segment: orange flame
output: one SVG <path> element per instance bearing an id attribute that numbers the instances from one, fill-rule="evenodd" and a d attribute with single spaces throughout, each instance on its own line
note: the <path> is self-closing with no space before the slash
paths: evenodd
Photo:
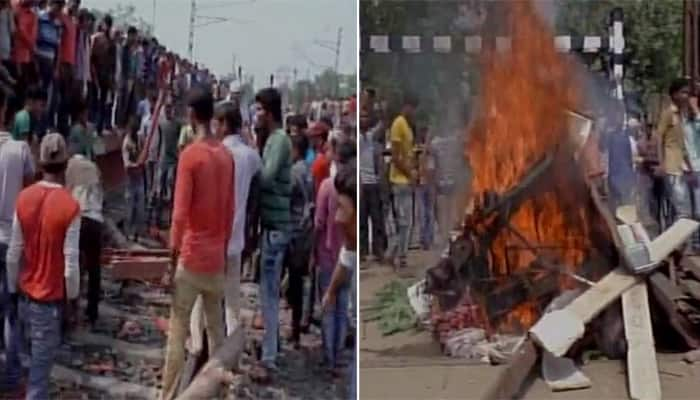
<path id="1" fill-rule="evenodd" d="M 487 52 L 482 55 L 481 109 L 469 131 L 466 152 L 474 171 L 472 192 L 477 194 L 489 191 L 502 193 L 516 185 L 529 170 L 547 154 L 553 154 L 568 139 L 565 109 L 577 110 L 582 103 L 580 92 L 573 81 L 574 67 L 553 45 L 553 35 L 530 1 L 507 1 L 511 43 L 511 49 L 505 52 Z M 548 172 L 549 186 L 530 196 L 512 217 L 510 223 L 532 246 L 552 248 L 559 261 L 572 268 L 582 264 L 588 243 L 588 228 L 584 200 L 571 195 L 571 185 L 576 184 L 562 171 L 575 169 L 571 158 L 555 158 L 555 163 Z M 511 232 L 504 228 L 492 244 L 492 272 L 497 275 L 504 275 L 515 269 L 527 268 L 535 257 L 530 251 L 508 251 L 513 247 L 522 247 L 524 243 Z M 534 303 L 522 305 L 513 311 L 522 326 L 528 327 L 535 322 Z"/>

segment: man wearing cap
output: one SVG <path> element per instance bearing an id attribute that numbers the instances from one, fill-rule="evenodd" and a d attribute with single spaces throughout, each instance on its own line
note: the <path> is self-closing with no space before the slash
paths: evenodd
<path id="1" fill-rule="evenodd" d="M 43 179 L 22 191 L 18 197 L 7 256 L 7 290 L 18 297 L 18 314 L 22 325 L 29 336 L 31 352 L 27 393 L 26 399 L 48 399 L 50 376 L 56 352 L 61 341 L 62 310 L 66 301 L 76 299 L 79 293 L 80 276 L 79 269 L 80 207 L 69 191 L 63 187 L 68 156 L 66 143 L 60 134 L 53 133 L 44 137 L 40 145 L 39 162 L 43 172 Z M 16 356 L 11 358 L 8 354 L 8 359 L 18 360 Z M 20 267 L 20 258 L 24 261 Z M 11 347 L 16 351 L 17 345 Z"/>

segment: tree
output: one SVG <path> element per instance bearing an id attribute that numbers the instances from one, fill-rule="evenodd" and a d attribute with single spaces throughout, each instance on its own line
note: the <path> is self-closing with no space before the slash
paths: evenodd
<path id="1" fill-rule="evenodd" d="M 577 35 L 607 35 L 608 15 L 616 7 L 620 7 L 624 10 L 625 60 L 625 88 L 639 93 L 643 101 L 652 93 L 664 93 L 671 80 L 682 75 L 682 1 L 670 0 L 641 1 L 637 0 L 606 0 L 581 2 L 572 0 L 559 0 L 559 16 L 557 25 L 559 33 L 570 32 Z"/>
<path id="2" fill-rule="evenodd" d="M 669 82 L 682 73 L 682 0 L 599 0 L 593 1 L 571 0 L 553 0 L 556 7 L 555 31 L 559 35 L 586 36 L 601 36 L 605 41 L 609 34 L 609 15 L 614 8 L 621 7 L 625 15 L 624 24 L 626 45 L 624 87 L 628 91 L 637 93 L 643 102 L 652 93 L 664 92 Z M 396 111 L 401 98 L 408 92 L 418 96 L 421 101 L 419 122 L 429 122 L 429 118 L 440 105 L 448 103 L 468 104 L 479 75 L 478 59 L 462 55 L 405 54 L 395 52 L 388 54 L 361 53 L 361 79 L 363 86 L 376 88 L 382 97 L 389 101 L 390 113 Z M 458 36 L 463 34 L 492 35 L 494 29 L 500 29 L 502 35 L 507 28 L 496 19 L 505 2 L 485 0 L 466 2 L 415 0 L 398 2 L 386 0 L 360 0 L 361 35 L 382 34 L 417 34 L 426 37 L 436 34 L 449 34 Z M 601 57 L 589 60 L 592 71 L 606 71 L 609 60 L 607 53 Z M 486 9 L 486 21 L 479 21 L 478 15 L 481 8 Z"/>
<path id="3" fill-rule="evenodd" d="M 361 68 L 361 82 L 364 87 L 372 87 L 388 102 L 390 115 L 397 112 L 403 97 L 408 94 L 418 97 L 420 104 L 417 119 L 418 125 L 427 124 L 438 115 L 437 110 L 446 103 L 454 103 L 463 104 L 470 93 L 463 87 L 477 73 L 476 60 L 461 53 L 434 55 L 428 52 L 416 54 L 405 54 L 398 51 L 388 54 L 362 53 L 360 58 Z M 436 1 L 414 0 L 398 2 L 392 1 L 360 0 L 360 31 L 363 36 L 375 34 L 416 34 L 426 37 L 436 34 L 458 35 L 464 33 L 465 25 L 457 23 L 460 16 L 460 3 L 449 1 Z"/>

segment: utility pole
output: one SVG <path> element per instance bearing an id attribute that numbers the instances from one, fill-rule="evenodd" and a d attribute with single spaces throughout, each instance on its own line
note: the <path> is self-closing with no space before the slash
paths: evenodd
<path id="1" fill-rule="evenodd" d="M 339 68 L 339 61 L 341 45 L 342 37 L 342 27 L 338 28 L 338 33 L 335 51 L 335 64 L 334 68 L 335 76 L 335 97 L 337 98 L 339 94 L 339 74 L 338 76 Z"/>
<path id="2" fill-rule="evenodd" d="M 194 62 L 194 36 L 195 32 L 196 10 L 196 0 L 192 0 L 191 5 L 190 23 L 188 51 L 189 59 Z"/>
<path id="3" fill-rule="evenodd" d="M 156 4 L 157 0 L 153 0 L 152 13 L 152 19 L 151 24 L 153 32 L 152 31 L 153 36 L 155 36 L 156 26 Z"/>

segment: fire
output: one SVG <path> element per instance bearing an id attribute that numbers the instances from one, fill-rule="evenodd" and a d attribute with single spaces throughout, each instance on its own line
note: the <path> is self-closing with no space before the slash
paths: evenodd
<path id="1" fill-rule="evenodd" d="M 511 50 L 485 52 L 482 57 L 481 102 L 479 113 L 469 130 L 466 152 L 473 169 L 472 194 L 491 192 L 502 194 L 516 185 L 533 166 L 547 154 L 553 154 L 567 142 L 566 109 L 581 109 L 582 99 L 575 82 L 573 65 L 553 46 L 553 33 L 540 17 L 531 1 L 512 1 L 507 3 L 511 42 Z M 547 186 L 529 197 L 510 220 L 511 225 L 534 247 L 548 249 L 542 252 L 573 269 L 582 263 L 588 246 L 588 226 L 584 200 L 572 193 L 572 185 L 581 185 L 582 179 L 571 179 L 572 175 L 578 176 L 572 158 L 557 157 L 547 176 Z M 495 276 L 507 274 L 514 270 L 528 267 L 535 257 L 531 251 L 523 250 L 524 242 L 511 231 L 503 229 L 492 244 L 490 269 Z M 524 303 L 513 312 L 522 326 L 528 327 L 535 322 L 537 304 Z"/>

